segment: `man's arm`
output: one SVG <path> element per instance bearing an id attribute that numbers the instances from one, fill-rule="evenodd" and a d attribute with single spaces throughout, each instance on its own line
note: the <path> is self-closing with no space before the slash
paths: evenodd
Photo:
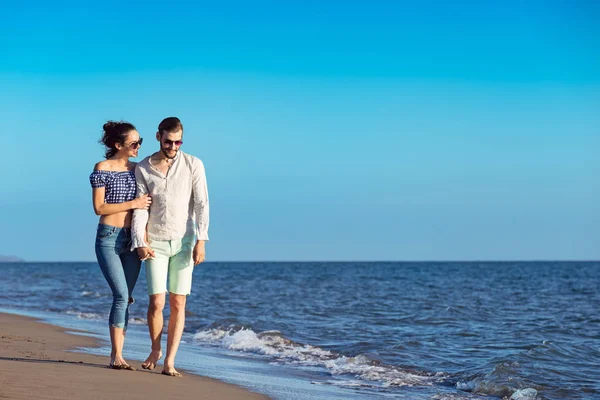
<path id="1" fill-rule="evenodd" d="M 138 248 L 145 248 L 150 246 L 145 242 L 146 228 L 149 218 L 149 211 L 145 209 L 137 209 L 133 211 L 132 224 L 132 245 L 131 249 L 132 251 Z M 144 177 L 138 165 L 135 169 L 135 173 L 137 188 L 137 196 L 140 197 L 147 195 L 149 191 Z"/>
<path id="2" fill-rule="evenodd" d="M 193 253 L 194 264 L 196 265 L 204 261 L 205 257 L 205 250 L 204 246 L 205 242 L 209 240 L 208 236 L 209 218 L 209 203 L 206 176 L 204 165 L 200 159 L 194 158 L 192 174 L 192 188 L 194 204 L 195 221 L 196 229 L 196 237 L 197 241 Z"/>

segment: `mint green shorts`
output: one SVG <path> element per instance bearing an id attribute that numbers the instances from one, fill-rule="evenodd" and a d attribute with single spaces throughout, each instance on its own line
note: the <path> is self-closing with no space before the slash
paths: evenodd
<path id="1" fill-rule="evenodd" d="M 167 292 L 167 277 L 168 279 L 168 292 L 175 294 L 185 295 L 189 295 L 191 291 L 193 269 L 194 269 L 192 254 L 195 242 L 195 235 L 190 235 L 178 240 L 160 241 L 151 241 L 150 246 L 155 253 L 154 258 L 145 261 L 146 274 L 148 291 L 149 295 Z"/>

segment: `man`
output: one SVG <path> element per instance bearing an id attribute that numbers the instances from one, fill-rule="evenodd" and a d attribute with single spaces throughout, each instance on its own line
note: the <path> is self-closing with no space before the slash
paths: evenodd
<path id="1" fill-rule="evenodd" d="M 163 120 L 159 125 L 156 137 L 160 144 L 160 150 L 140 162 L 135 169 L 138 196 L 149 195 L 153 203 L 150 210 L 134 210 L 132 229 L 132 248 L 136 248 L 140 259 L 146 261 L 146 274 L 149 294 L 148 325 L 152 343 L 151 354 L 141 366 L 146 369 L 153 369 L 162 357 L 161 344 L 161 337 L 163 326 L 163 310 L 165 303 L 165 291 L 169 292 L 170 315 L 167 335 L 167 350 L 162 373 L 166 375 L 181 377 L 175 368 L 175 357 L 184 329 L 186 297 L 191 291 L 193 266 L 205 261 L 205 243 L 208 239 L 209 213 L 209 203 L 204 166 L 201 160 L 181 151 L 183 128 L 180 120 L 174 116 Z"/>

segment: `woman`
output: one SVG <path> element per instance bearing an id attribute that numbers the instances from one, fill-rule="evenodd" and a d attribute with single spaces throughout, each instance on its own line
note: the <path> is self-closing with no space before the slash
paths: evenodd
<path id="1" fill-rule="evenodd" d="M 109 318 L 109 327 L 112 346 L 110 368 L 119 369 L 134 370 L 123 358 L 122 351 L 128 322 L 129 306 L 134 300 L 131 296 L 140 272 L 141 261 L 135 252 L 131 251 L 131 227 L 132 209 L 148 209 L 152 200 L 146 195 L 136 199 L 135 163 L 128 161 L 132 157 L 137 157 L 142 141 L 135 127 L 131 123 L 110 121 L 103 125 L 104 132 L 101 141 L 106 147 L 105 160 L 96 164 L 90 180 L 93 191 L 93 205 L 96 215 L 100 215 L 96 238 L 95 251 L 100 268 L 112 291 L 113 300 Z"/>

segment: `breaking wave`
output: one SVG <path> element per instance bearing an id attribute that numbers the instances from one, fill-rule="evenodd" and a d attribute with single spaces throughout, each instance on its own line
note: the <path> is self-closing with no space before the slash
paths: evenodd
<path id="1" fill-rule="evenodd" d="M 278 331 L 267 331 L 256 333 L 252 329 L 236 326 L 227 328 L 213 328 L 197 332 L 193 336 L 196 342 L 231 350 L 256 354 L 270 358 L 273 362 L 304 366 L 316 366 L 325 368 L 332 376 L 353 376 L 359 380 L 352 385 L 359 386 L 386 387 L 421 386 L 430 386 L 437 382 L 442 382 L 449 376 L 444 373 L 432 373 L 406 369 L 396 366 L 390 365 L 371 359 L 367 354 L 360 354 L 356 356 L 347 356 L 307 344 L 297 343 L 285 337 Z"/>

